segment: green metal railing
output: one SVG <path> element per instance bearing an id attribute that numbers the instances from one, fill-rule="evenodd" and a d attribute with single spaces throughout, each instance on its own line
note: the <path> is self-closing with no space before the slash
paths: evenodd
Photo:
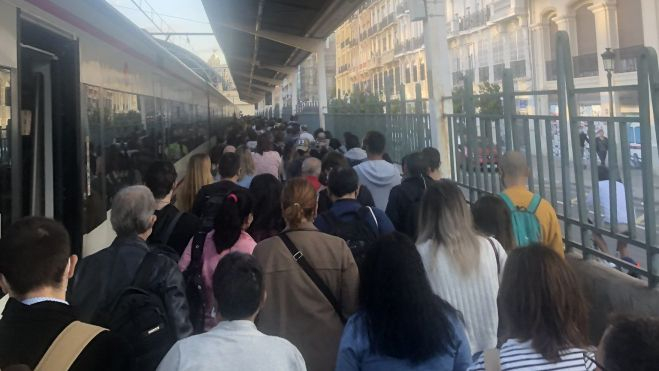
<path id="1" fill-rule="evenodd" d="M 529 188 L 552 203 L 561 221 L 567 250 L 579 249 L 585 258 L 599 258 L 647 279 L 649 287 L 655 287 L 659 279 L 659 267 L 655 213 L 657 212 L 655 178 L 659 179 L 659 170 L 656 174 L 652 166 L 657 152 L 654 147 L 659 139 L 659 67 L 655 50 L 645 47 L 638 60 L 638 84 L 612 87 L 615 93 L 637 94 L 639 111 L 636 115 L 620 117 L 597 117 L 580 115 L 575 96 L 589 94 L 609 94 L 610 88 L 575 88 L 572 59 L 567 34 L 560 31 L 557 36 L 557 50 L 556 61 L 557 89 L 542 91 L 515 91 L 511 69 L 504 70 L 502 93 L 497 95 L 502 102 L 503 112 L 488 114 L 477 112 L 476 103 L 480 97 L 473 92 L 473 76 L 465 76 L 461 101 L 462 111 L 446 116 L 449 133 L 450 159 L 452 166 L 451 177 L 464 188 L 471 203 L 484 193 L 499 193 L 501 189 L 497 172 L 498 160 L 507 150 L 523 151 L 530 167 Z M 600 129 L 608 134 L 608 164 L 611 180 L 621 179 L 625 187 L 624 202 L 628 217 L 626 228 L 629 232 L 623 235 L 618 223 L 616 182 L 609 182 L 610 224 L 603 222 L 600 209 L 595 138 Z M 640 268 L 597 249 L 593 243 L 593 234 L 628 244 L 644 262 Z M 554 101 L 558 110 L 551 115 L 518 114 L 515 103 L 523 96 L 535 100 Z M 590 141 L 589 149 L 585 150 L 581 145 L 582 132 L 587 134 Z M 592 195 L 593 210 L 588 209 L 588 194 Z M 453 101 L 457 97 L 447 97 L 445 101 Z M 653 143 L 653 130 L 657 140 Z"/>

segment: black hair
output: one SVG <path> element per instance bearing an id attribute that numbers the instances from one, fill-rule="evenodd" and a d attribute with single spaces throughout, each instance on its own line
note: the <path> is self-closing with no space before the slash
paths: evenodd
<path id="1" fill-rule="evenodd" d="M 239 172 L 240 168 L 240 156 L 236 153 L 228 152 L 230 153 L 224 153 L 220 158 L 218 165 L 218 170 L 220 175 L 222 179 L 231 178 L 237 176 Z"/>
<path id="2" fill-rule="evenodd" d="M 608 167 L 607 167 L 604 165 L 599 165 L 597 171 L 598 169 L 598 179 L 599 181 L 603 181 L 610 180 L 610 175 Z"/>
<path id="3" fill-rule="evenodd" d="M 218 254 L 225 250 L 229 249 L 239 240 L 245 220 L 252 213 L 253 207 L 253 202 L 251 196 L 247 190 L 241 189 L 237 189 L 225 196 L 214 219 L 214 234 L 213 238 Z"/>
<path id="4" fill-rule="evenodd" d="M 419 177 L 428 173 L 429 167 L 425 158 L 420 152 L 416 152 L 408 155 L 405 159 L 405 163 L 408 176 Z"/>
<path id="5" fill-rule="evenodd" d="M 273 149 L 273 137 L 271 133 L 266 132 L 260 135 L 259 136 L 257 140 L 256 152 L 262 155 L 265 152 L 272 151 Z"/>
<path id="6" fill-rule="evenodd" d="M 244 320 L 255 314 L 258 310 L 264 295 L 265 286 L 264 286 L 262 269 L 255 258 L 248 254 L 235 252 L 228 254 L 221 259 L 218 264 L 213 275 L 213 291 L 217 304 L 218 311 L 224 320 Z"/>
<path id="7" fill-rule="evenodd" d="M 603 365 L 607 371 L 623 371 L 631 369 L 638 371 L 647 371 L 656 370 L 659 363 L 659 318 L 634 318 L 622 316 L 614 318 L 611 325 L 606 332 L 601 346 L 604 354 Z"/>
<path id="8" fill-rule="evenodd" d="M 281 232 L 285 227 L 285 222 L 282 215 L 281 206 L 281 201 L 282 183 L 274 176 L 270 174 L 263 174 L 255 176 L 250 185 L 249 190 L 254 202 L 253 214 L 254 218 L 247 232 L 258 242 L 264 238 L 271 237 L 271 234 Z"/>
<path id="9" fill-rule="evenodd" d="M 342 144 L 340 140 L 336 138 L 331 138 L 329 141 L 329 145 L 331 149 L 338 150 L 342 145 Z"/>
<path id="10" fill-rule="evenodd" d="M 368 153 L 379 155 L 384 154 L 386 146 L 386 141 L 385 136 L 381 133 L 377 131 L 369 131 L 366 135 L 364 139 L 364 143 L 365 149 Z"/>
<path id="11" fill-rule="evenodd" d="M 359 137 L 350 132 L 345 132 L 344 134 L 344 138 L 346 149 L 349 150 L 354 148 L 358 148 L 362 147 L 360 142 Z"/>
<path id="12" fill-rule="evenodd" d="M 32 216 L 18 220 L 9 227 L 0 241 L 0 271 L 5 277 L 14 292 L 19 295 L 24 295 L 35 289 L 43 287 L 59 287 L 62 283 L 62 278 L 71 254 L 71 250 L 69 234 L 62 224 L 49 218 Z"/>
<path id="13" fill-rule="evenodd" d="M 501 198 L 493 195 L 485 195 L 480 198 L 472 205 L 471 209 L 474 219 L 475 226 L 477 230 L 487 236 L 492 236 L 502 245 L 506 252 L 510 252 L 515 247 L 516 243 L 513 232 L 512 218 L 510 210 Z"/>
<path id="14" fill-rule="evenodd" d="M 421 152 L 425 159 L 430 169 L 431 170 L 435 170 L 440 168 L 441 164 L 441 157 L 440 153 L 436 148 L 432 147 L 425 147 Z"/>
<path id="15" fill-rule="evenodd" d="M 349 193 L 356 192 L 359 187 L 359 179 L 355 170 L 350 167 L 334 167 L 328 175 L 328 188 L 331 194 L 337 197 L 342 197 Z"/>
<path id="16" fill-rule="evenodd" d="M 451 317 L 455 317 L 457 322 L 462 316 L 446 302 L 433 293 L 420 256 L 413 242 L 398 231 L 378 239 L 373 248 L 369 249 L 361 270 L 360 293 L 360 304 L 363 311 L 371 347 L 371 352 L 410 361 L 417 364 L 439 355 L 452 352 L 457 347 Z"/>
<path id="17" fill-rule="evenodd" d="M 155 199 L 162 199 L 170 193 L 173 188 L 177 178 L 177 173 L 173 165 L 170 161 L 154 161 L 148 168 L 145 175 L 145 185 L 150 189 L 153 194 Z"/>

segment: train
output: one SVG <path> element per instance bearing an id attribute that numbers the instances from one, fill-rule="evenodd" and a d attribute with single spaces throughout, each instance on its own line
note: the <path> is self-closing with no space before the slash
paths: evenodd
<path id="1" fill-rule="evenodd" d="M 163 158 L 176 161 L 203 145 L 213 136 L 214 128 L 238 113 L 231 101 L 211 84 L 185 65 L 152 37 L 131 22 L 103 0 L 0 0 L 0 228 L 4 231 L 13 221 L 28 215 L 51 217 L 62 222 L 70 233 L 74 253 L 86 255 L 91 251 L 85 245 L 108 227 L 108 213 L 113 195 L 120 187 L 141 182 L 140 175 L 150 161 Z"/>

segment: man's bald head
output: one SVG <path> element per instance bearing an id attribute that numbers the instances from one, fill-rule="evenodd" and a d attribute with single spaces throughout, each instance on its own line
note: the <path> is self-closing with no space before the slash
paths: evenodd
<path id="1" fill-rule="evenodd" d="M 525 184 L 529 174 L 529 169 L 524 155 L 519 152 L 506 152 L 499 163 L 499 168 L 505 183 L 507 187 L 515 185 L 517 183 L 521 183 Z"/>
<path id="2" fill-rule="evenodd" d="M 318 177 L 321 172 L 322 163 L 319 159 L 312 157 L 308 157 L 310 158 L 305 159 L 302 165 L 302 176 L 314 176 Z"/>

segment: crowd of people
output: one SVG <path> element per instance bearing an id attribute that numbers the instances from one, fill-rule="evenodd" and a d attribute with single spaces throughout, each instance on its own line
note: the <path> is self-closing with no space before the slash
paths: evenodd
<path id="1" fill-rule="evenodd" d="M 588 306 L 575 273 L 565 259 L 561 230 L 552 204 L 527 189 L 529 170 L 522 153 L 509 152 L 500 161 L 499 170 L 504 190 L 500 195 L 485 195 L 470 207 L 457 184 L 441 177 L 440 151 L 430 147 L 404 157 L 401 166 L 388 161 L 385 135 L 369 131 L 362 141 L 353 133 L 345 133 L 342 141 L 323 130 L 312 133 L 296 123 L 285 125 L 256 120 L 231 127 L 210 154 L 192 155 L 181 181 L 171 161 L 154 161 L 145 172 L 144 185 L 127 186 L 112 198 L 111 223 L 117 237 L 108 248 L 80 260 L 72 253 L 67 232 L 59 222 L 41 217 L 28 217 L 13 224 L 0 240 L 0 288 L 11 297 L 0 320 L 0 369 L 61 370 L 372 370 L 656 370 L 659 363 L 659 319 L 622 317 L 613 319 L 596 350 L 588 340 Z"/>

